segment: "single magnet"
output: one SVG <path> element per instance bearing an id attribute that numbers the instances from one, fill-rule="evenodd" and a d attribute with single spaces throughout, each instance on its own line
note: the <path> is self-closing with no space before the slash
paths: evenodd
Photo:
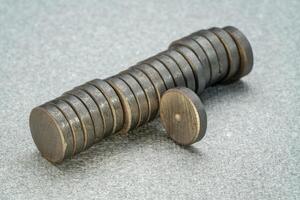
<path id="1" fill-rule="evenodd" d="M 177 143 L 183 145 L 190 145 L 200 140 L 204 137 L 206 131 L 207 123 L 207 119 L 205 110 L 203 105 L 198 95 L 191 90 L 187 88 L 176 88 L 166 91 L 162 97 L 160 105 L 160 115 L 161 121 L 166 130 L 168 135 Z"/>
<path id="2" fill-rule="evenodd" d="M 47 103 L 43 105 L 35 108 L 31 111 L 29 123 L 32 137 L 36 145 L 42 156 L 51 162 L 56 163 L 61 162 L 64 158 L 72 156 L 73 152 L 73 142 L 72 131 L 70 126 L 67 120 L 61 111 L 56 107 Z"/>

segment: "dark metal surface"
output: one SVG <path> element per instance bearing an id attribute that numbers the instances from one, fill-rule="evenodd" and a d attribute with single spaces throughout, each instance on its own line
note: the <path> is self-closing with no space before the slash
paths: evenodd
<path id="1" fill-rule="evenodd" d="M 197 56 L 204 68 L 204 74 L 206 82 L 206 85 L 208 85 L 211 77 L 210 69 L 210 65 L 207 56 L 202 48 L 197 42 L 190 38 L 186 37 L 179 40 L 177 40 L 172 43 L 171 43 L 170 47 L 179 45 L 184 46 L 188 48 L 194 52 Z M 193 90 L 195 90 L 191 87 L 187 87 L 189 88 Z M 183 64 L 184 67 L 187 64 Z"/>
<path id="2" fill-rule="evenodd" d="M 156 60 L 151 59 L 147 59 L 147 60 L 141 62 L 141 64 L 145 63 L 151 66 L 157 70 L 163 78 L 165 84 L 168 90 L 169 89 L 175 87 L 175 83 L 173 78 L 171 74 L 166 68 L 163 64 Z M 145 67 L 143 64 L 142 67 Z"/>
<path id="3" fill-rule="evenodd" d="M 105 80 L 109 84 L 113 87 L 120 99 L 124 112 L 124 121 L 123 126 L 119 133 L 121 133 L 125 134 L 126 133 L 130 130 L 137 127 L 140 117 L 140 111 L 135 97 L 133 93 L 127 84 L 122 80 L 116 77 L 112 77 Z"/>
<path id="4" fill-rule="evenodd" d="M 160 98 L 161 96 L 167 89 L 163 80 L 163 78 L 159 73 L 159 72 L 155 70 L 155 69 L 150 66 L 146 64 L 140 64 L 142 65 L 138 65 L 134 66 L 134 69 L 139 70 L 145 74 L 151 82 L 155 89 L 158 99 L 159 103 L 160 102 Z"/>
<path id="5" fill-rule="evenodd" d="M 186 86 L 186 82 L 185 82 L 183 74 L 180 68 L 175 61 L 170 58 L 170 57 L 160 54 L 156 55 L 155 58 L 163 64 L 168 70 L 171 74 L 175 83 L 176 86 Z"/>
<path id="6" fill-rule="evenodd" d="M 160 117 L 163 124 L 166 130 L 168 135 L 177 143 L 183 145 L 190 145 L 200 140 L 204 137 L 206 131 L 207 123 L 207 119 L 205 110 L 203 105 L 198 95 L 191 90 L 187 88 L 180 87 L 171 89 L 164 93 L 161 100 L 160 107 Z"/>
<path id="7" fill-rule="evenodd" d="M 159 107 L 159 97 L 156 92 L 154 86 L 149 79 L 144 73 L 139 70 L 133 68 L 129 70 L 126 72 L 136 79 L 143 89 L 147 99 L 150 113 L 149 111 L 148 121 L 149 121 L 155 118 L 157 115 Z"/>
<path id="8" fill-rule="evenodd" d="M 90 147 L 94 144 L 95 140 L 95 136 L 93 122 L 88 110 L 81 100 L 77 97 L 73 95 L 67 94 L 66 94 L 58 98 L 68 103 L 73 109 L 76 113 L 81 122 L 82 130 L 83 128 L 84 138 L 84 149 L 86 149 Z"/>
<path id="9" fill-rule="evenodd" d="M 29 123 L 32 137 L 36 145 L 42 156 L 46 159 L 51 162 L 59 163 L 66 157 L 70 157 L 73 153 L 73 146 L 72 131 L 67 120 L 63 114 L 58 108 L 53 105 L 47 104 L 43 105 L 35 108 L 31 111 Z"/>
<path id="10" fill-rule="evenodd" d="M 233 82 L 235 80 L 237 80 L 251 72 L 251 71 L 253 67 L 253 55 L 252 48 L 249 41 L 248 40 L 244 34 L 236 28 L 231 26 L 228 26 L 223 28 L 225 31 L 229 33 L 235 42 L 238 48 L 240 57 L 240 66 L 238 71 L 232 78 Z"/>
<path id="11" fill-rule="evenodd" d="M 138 106 L 140 114 L 140 115 L 139 119 L 137 127 L 138 126 L 148 121 L 149 111 L 148 101 L 145 94 L 143 89 L 137 80 L 130 75 L 125 73 L 122 74 L 117 75 L 117 77 L 121 79 L 128 84 L 128 85 L 131 89 L 136 99 Z"/>
<path id="12" fill-rule="evenodd" d="M 210 29 L 208 30 L 210 30 L 217 35 L 224 46 L 226 50 L 227 54 L 229 68 L 228 72 L 225 76 L 223 80 L 221 80 L 221 83 L 229 83 L 231 82 L 230 79 L 232 76 L 236 74 L 239 68 L 240 59 L 238 50 L 237 46 L 232 38 L 227 32 L 220 28 L 215 27 Z"/>
<path id="13" fill-rule="evenodd" d="M 88 93 L 94 100 L 98 107 L 103 123 L 103 137 L 108 135 L 112 133 L 114 122 L 113 115 L 109 104 L 108 101 L 99 89 L 93 85 L 87 83 L 78 87 L 80 88 Z"/>
<path id="14" fill-rule="evenodd" d="M 190 37 L 195 41 L 204 49 L 207 56 L 208 60 L 210 64 L 210 77 L 209 85 L 211 85 L 215 84 L 218 79 L 219 75 L 219 63 L 217 57 L 217 55 L 213 47 L 210 43 L 205 37 L 201 36 L 194 35 L 194 36 Z"/>
<path id="15" fill-rule="evenodd" d="M 57 107 L 63 114 L 68 121 L 69 124 L 72 131 L 73 139 L 73 155 L 74 155 L 84 150 L 84 134 L 82 128 L 81 123 L 77 115 L 70 105 L 64 101 L 58 99 L 50 102 L 51 103 Z"/>
<path id="16" fill-rule="evenodd" d="M 204 71 L 204 67 L 198 59 L 196 54 L 188 48 L 183 46 L 179 46 L 175 47 L 175 49 L 182 54 L 182 55 L 190 65 L 195 77 L 196 87 L 196 92 L 199 94 L 201 94 L 204 90 L 206 86 L 205 75 Z"/>
<path id="17" fill-rule="evenodd" d="M 95 142 L 96 142 L 102 139 L 104 134 L 103 123 L 102 118 L 99 111 L 98 107 L 92 97 L 87 93 L 83 90 L 79 89 L 73 89 L 73 90 L 66 92 L 66 94 L 70 94 L 75 96 L 80 99 L 85 106 L 88 111 L 88 114 L 91 116 L 92 122 L 94 129 L 94 138 Z"/>
<path id="18" fill-rule="evenodd" d="M 106 82 L 102 80 L 98 79 L 95 79 L 89 82 L 89 84 L 91 84 L 98 88 L 102 93 L 105 97 L 109 104 L 112 112 L 113 118 L 113 128 L 111 133 L 114 133 L 119 131 L 123 127 L 124 117 L 124 113 L 120 98 L 119 97 L 114 89 Z"/>
<path id="19" fill-rule="evenodd" d="M 219 63 L 220 68 L 219 69 L 219 77 L 217 81 L 218 81 L 224 78 L 228 71 L 228 63 L 227 54 L 223 44 L 222 43 L 218 37 L 212 32 L 208 30 L 201 30 L 197 32 L 196 31 L 195 35 L 201 35 L 206 38 L 207 38 L 213 47 L 217 55 L 217 56 Z"/>

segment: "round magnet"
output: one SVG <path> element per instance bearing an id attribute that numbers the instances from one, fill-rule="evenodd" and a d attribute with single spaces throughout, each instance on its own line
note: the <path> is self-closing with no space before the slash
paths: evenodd
<path id="1" fill-rule="evenodd" d="M 159 54 L 154 57 L 163 64 L 168 70 L 171 74 L 175 83 L 175 86 L 180 86 L 185 87 L 186 85 L 186 81 L 184 80 L 183 71 L 182 73 L 181 69 L 174 60 L 169 57 L 162 54 Z"/>
<path id="2" fill-rule="evenodd" d="M 124 121 L 124 117 L 123 113 L 124 113 L 120 98 L 119 97 L 113 87 L 109 84 L 103 80 L 97 79 L 95 79 L 87 83 L 95 86 L 96 87 L 100 90 L 107 100 L 110 106 L 113 116 L 113 126 L 112 133 L 114 133 L 119 131 L 122 129 Z"/>
<path id="3" fill-rule="evenodd" d="M 195 90 L 196 86 L 195 79 L 193 72 L 189 64 L 182 55 L 175 50 L 169 49 L 169 50 L 161 52 L 160 54 L 163 56 L 168 57 L 174 61 L 180 69 L 182 73 L 185 82 L 185 86 L 193 90 Z"/>
<path id="4" fill-rule="evenodd" d="M 142 88 L 146 96 L 148 104 L 149 112 L 148 120 L 146 121 L 149 121 L 155 118 L 157 115 L 159 107 L 159 98 L 155 90 L 155 88 L 154 86 L 149 79 L 144 73 L 139 70 L 132 68 L 126 72 L 133 77 L 138 81 Z"/>
<path id="5" fill-rule="evenodd" d="M 62 100 L 66 102 L 70 105 L 77 115 L 80 120 L 84 135 L 84 149 L 86 149 L 90 147 L 94 144 L 95 140 L 95 135 L 93 122 L 88 110 L 84 104 L 81 99 L 73 95 L 64 93 L 64 95 L 58 98 L 58 99 Z"/>
<path id="6" fill-rule="evenodd" d="M 240 57 L 239 54 L 238 49 L 234 41 L 230 35 L 227 32 L 220 28 L 214 27 L 208 30 L 212 31 L 220 39 L 224 46 L 226 50 L 229 64 L 229 68 L 228 72 L 225 76 L 221 81 L 222 84 L 230 83 L 230 78 L 236 74 L 239 68 Z"/>
<path id="7" fill-rule="evenodd" d="M 120 99 L 124 112 L 124 121 L 122 129 L 121 128 L 120 133 L 124 134 L 133 129 L 137 127 L 140 116 L 140 114 L 137 102 L 133 93 L 129 87 L 124 81 L 119 78 L 115 77 L 111 77 L 105 80 L 105 81 L 113 87 Z"/>
<path id="8" fill-rule="evenodd" d="M 248 40 L 244 34 L 236 28 L 231 26 L 228 26 L 223 28 L 226 32 L 228 32 L 235 42 L 238 48 L 240 57 L 240 66 L 238 71 L 231 79 L 232 81 L 237 80 L 251 72 L 251 71 L 253 67 L 253 55 L 252 48 L 249 41 Z"/>
<path id="9" fill-rule="evenodd" d="M 181 53 L 183 57 L 184 57 L 191 67 L 195 78 L 196 88 L 196 90 L 197 94 L 201 94 L 204 90 L 206 86 L 206 81 L 204 75 L 204 67 L 198 59 L 194 52 L 192 51 L 188 48 L 184 46 L 177 46 L 174 48 L 177 52 Z"/>
<path id="10" fill-rule="evenodd" d="M 63 101 L 59 99 L 55 99 L 48 103 L 55 105 L 53 106 L 55 106 L 63 113 L 69 124 L 72 131 L 73 137 L 73 155 L 74 155 L 84 150 L 84 134 L 82 128 L 81 123 L 77 115 L 70 105 L 64 101 Z"/>
<path id="11" fill-rule="evenodd" d="M 211 44 L 205 37 L 196 35 L 194 35 L 190 37 L 195 41 L 204 49 L 209 61 L 210 65 L 210 71 L 211 75 L 210 76 L 211 78 L 209 82 L 209 85 L 212 85 L 216 83 L 219 78 L 219 70 L 220 68 L 219 63 L 216 52 Z"/>
<path id="12" fill-rule="evenodd" d="M 161 121 L 166 130 L 168 135 L 177 143 L 183 145 L 190 145 L 200 140 L 204 137 L 206 131 L 207 123 L 207 119 L 205 110 L 203 105 L 198 95 L 191 90 L 187 88 L 173 88 L 164 93 L 161 100 L 160 107 L 160 115 Z"/>
<path id="13" fill-rule="evenodd" d="M 140 64 L 147 64 L 151 66 L 157 70 L 163 78 L 163 80 L 168 90 L 169 89 L 175 87 L 175 83 L 173 78 L 171 74 L 168 70 L 163 64 L 158 61 L 154 59 L 148 59 L 144 61 Z"/>
<path id="14" fill-rule="evenodd" d="M 155 91 L 156 91 L 159 102 L 160 102 L 160 98 L 162 95 L 167 89 L 164 83 L 163 78 L 156 69 L 155 69 L 149 65 L 145 64 L 140 64 L 142 65 L 138 65 L 131 67 L 138 70 L 139 70 L 145 74 L 151 82 L 154 87 L 155 87 Z"/>
<path id="15" fill-rule="evenodd" d="M 171 48 L 177 46 L 184 46 L 188 48 L 194 52 L 197 56 L 199 60 L 204 68 L 204 76 L 206 81 L 206 85 L 208 85 L 211 77 L 210 68 L 210 66 L 207 55 L 206 55 L 204 50 L 202 48 L 197 42 L 190 38 L 185 37 L 187 38 L 183 38 L 172 43 L 171 44 L 170 46 Z M 195 90 L 190 87 L 187 88 L 189 88 L 195 91 Z"/>
<path id="16" fill-rule="evenodd" d="M 110 106 L 107 99 L 99 89 L 93 85 L 89 84 L 91 83 L 87 83 L 78 87 L 85 91 L 93 98 L 97 105 L 103 122 L 103 129 L 104 129 L 103 133 L 104 135 L 102 136 L 106 136 L 113 133 L 113 129 L 114 123 L 113 114 Z"/>
<path id="17" fill-rule="evenodd" d="M 140 116 L 137 127 L 143 124 L 148 121 L 149 111 L 148 102 L 145 94 L 144 91 L 138 81 L 130 75 L 125 73 L 122 73 L 124 74 L 120 74 L 116 76 L 121 79 L 128 84 L 128 85 L 131 89 L 134 95 L 137 102 L 139 108 Z"/>
<path id="18" fill-rule="evenodd" d="M 55 163 L 61 162 L 64 158 L 72 156 L 73 152 L 73 142 L 72 131 L 67 120 L 61 111 L 53 105 L 47 104 L 47 103 L 43 105 L 35 108 L 31 111 L 30 116 L 29 123 L 32 137 L 38 149 L 43 157 L 49 161 Z"/>
<path id="19" fill-rule="evenodd" d="M 102 117 L 101 118 L 100 112 L 97 105 L 91 96 L 83 90 L 82 90 L 78 88 L 67 92 L 65 93 L 73 95 L 80 99 L 86 107 L 91 117 L 94 128 L 94 137 L 95 142 L 97 142 L 103 138 L 104 132 Z"/>
<path id="20" fill-rule="evenodd" d="M 226 51 L 224 46 L 219 38 L 212 32 L 208 30 L 201 30 L 194 34 L 201 35 L 207 39 L 212 45 L 214 49 L 217 54 L 217 56 L 219 63 L 220 68 L 219 69 L 219 76 L 218 81 L 224 78 L 228 71 L 228 60 Z"/>

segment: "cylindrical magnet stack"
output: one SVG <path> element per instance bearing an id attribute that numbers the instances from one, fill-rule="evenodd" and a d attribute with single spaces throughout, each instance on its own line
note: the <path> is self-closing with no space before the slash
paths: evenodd
<path id="1" fill-rule="evenodd" d="M 154 119 L 158 115 L 160 99 L 163 93 L 170 88 L 179 87 L 188 87 L 199 95 L 208 87 L 219 83 L 226 84 L 237 80 L 246 75 L 251 71 L 253 64 L 253 56 L 251 47 L 249 42 L 242 32 L 233 27 L 224 27 L 198 31 L 171 43 L 168 49 L 129 68 L 112 77 L 103 80 L 97 79 L 90 81 L 67 92 L 55 99 L 33 109 L 30 115 L 30 127 L 33 139 L 42 156 L 52 162 L 57 163 L 86 149 L 98 142 L 104 137 L 116 133 L 125 133 Z"/>

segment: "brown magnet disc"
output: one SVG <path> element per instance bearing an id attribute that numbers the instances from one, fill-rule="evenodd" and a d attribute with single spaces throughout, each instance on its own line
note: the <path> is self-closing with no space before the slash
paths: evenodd
<path id="1" fill-rule="evenodd" d="M 89 112 L 86 107 L 81 100 L 77 97 L 73 95 L 67 94 L 65 94 L 62 96 L 58 98 L 69 104 L 73 109 L 77 115 L 80 120 L 84 135 L 84 149 L 86 149 L 92 146 L 95 140 L 94 141 L 95 136 L 93 122 L 89 113 Z"/>
<path id="2" fill-rule="evenodd" d="M 213 47 L 209 41 L 204 37 L 203 36 L 193 35 L 194 36 L 189 36 L 195 41 L 204 49 L 209 61 L 210 65 L 211 78 L 209 82 L 209 85 L 213 85 L 218 80 L 219 76 L 219 64 L 218 60 L 217 55 Z"/>
<path id="3" fill-rule="evenodd" d="M 113 116 L 113 128 L 112 133 L 118 132 L 119 131 L 123 128 L 124 118 L 124 113 L 120 98 L 119 97 L 114 89 L 114 88 L 111 87 L 111 85 L 104 81 L 99 79 L 95 79 L 87 83 L 93 85 L 99 89 L 106 98 L 110 106 Z"/>
<path id="4" fill-rule="evenodd" d="M 147 99 L 149 111 L 148 121 L 149 121 L 155 118 L 157 115 L 159 107 L 159 97 L 158 97 L 154 86 L 149 79 L 144 73 L 139 70 L 132 68 L 126 72 L 132 76 L 132 77 L 136 79 L 143 89 Z"/>
<path id="5" fill-rule="evenodd" d="M 59 99 L 56 99 L 48 103 L 55 105 L 62 113 L 63 113 L 69 124 L 72 131 L 74 141 L 73 142 L 73 148 L 74 146 L 73 155 L 74 155 L 84 150 L 84 134 L 81 125 L 81 123 L 77 115 L 70 105 L 64 101 L 63 101 Z"/>
<path id="6" fill-rule="evenodd" d="M 135 78 L 134 79 L 131 75 L 124 73 L 122 74 L 117 75 L 117 77 L 121 79 L 128 84 L 128 85 L 131 89 L 136 99 L 139 109 L 140 114 L 140 118 L 137 126 L 139 126 L 144 123 L 147 122 L 149 114 L 149 108 L 147 99 L 143 89 L 142 88 Z"/>
<path id="7" fill-rule="evenodd" d="M 124 122 L 123 127 L 120 131 L 120 133 L 126 133 L 130 130 L 137 127 L 139 121 L 140 115 L 140 114 L 137 102 L 133 93 L 128 85 L 122 80 L 116 77 L 112 77 L 105 80 L 106 81 L 113 87 L 120 99 L 124 112 Z"/>
<path id="8" fill-rule="evenodd" d="M 36 145 L 42 156 L 51 162 L 56 163 L 61 162 L 64 158 L 72 156 L 73 150 L 73 142 L 72 131 L 67 120 L 63 114 L 58 108 L 53 105 L 45 104 L 35 108 L 31 111 L 30 116 L 29 123 L 32 137 Z"/>
<path id="9" fill-rule="evenodd" d="M 201 30 L 194 34 L 199 35 L 201 35 L 207 39 L 212 45 L 217 54 L 217 57 L 219 62 L 220 70 L 219 68 L 219 73 L 220 73 L 218 81 L 224 78 L 226 75 L 228 71 L 228 60 L 226 51 L 224 46 L 219 38 L 212 32 L 208 30 Z"/>
<path id="10" fill-rule="evenodd" d="M 251 71 L 253 67 L 253 55 L 252 48 L 249 41 L 248 40 L 244 34 L 236 28 L 231 26 L 229 26 L 222 28 L 227 32 L 228 32 L 235 42 L 238 48 L 240 57 L 240 66 L 238 71 L 230 80 L 235 81 L 233 80 L 237 80 L 251 72 Z"/>
<path id="11" fill-rule="evenodd" d="M 175 86 L 179 86 L 186 87 L 186 83 L 184 79 L 183 72 L 182 73 L 181 69 L 174 60 L 167 56 L 160 54 L 156 55 L 155 58 L 165 66 L 171 74 L 174 80 L 175 84 Z"/>
<path id="12" fill-rule="evenodd" d="M 195 53 L 188 48 L 183 46 L 178 46 L 174 48 L 177 52 L 181 53 L 183 57 L 184 57 L 191 67 L 193 71 L 195 77 L 196 89 L 197 94 L 201 94 L 204 90 L 206 86 L 206 81 L 204 75 L 204 67 L 198 59 Z"/>
<path id="13" fill-rule="evenodd" d="M 203 105 L 198 95 L 191 90 L 187 88 L 173 88 L 164 93 L 161 100 L 160 107 L 160 117 L 163 124 L 169 136 L 177 143 L 183 145 L 190 145 L 200 140 L 204 137 L 206 131 L 207 123 L 207 119 L 205 110 Z"/>
<path id="14" fill-rule="evenodd" d="M 215 27 L 212 28 L 208 30 L 212 31 L 220 39 L 224 46 L 226 50 L 229 64 L 229 68 L 228 72 L 222 81 L 220 82 L 225 84 L 227 83 L 230 83 L 230 78 L 236 74 L 239 68 L 239 63 L 240 59 L 238 49 L 234 41 L 230 35 L 225 31 L 223 29 Z"/>
<path id="15" fill-rule="evenodd" d="M 153 68 L 150 66 L 146 64 L 140 64 L 142 65 L 138 65 L 131 67 L 131 68 L 139 70 L 145 74 L 151 82 L 155 89 L 160 103 L 160 98 L 162 95 L 167 89 L 165 85 L 161 75 Z M 146 66 L 143 66 L 144 65 Z"/>
<path id="16" fill-rule="evenodd" d="M 107 99 L 105 97 L 100 90 L 93 85 L 91 85 L 88 83 L 85 84 L 79 87 L 80 88 L 85 91 L 93 98 L 97 105 L 100 112 L 101 117 L 103 121 L 104 136 L 111 134 L 113 129 L 114 121 L 112 112 L 109 104 Z"/>
<path id="17" fill-rule="evenodd" d="M 148 59 L 140 63 L 143 64 L 147 64 L 151 66 L 157 70 L 163 78 L 163 80 L 168 90 L 169 89 L 175 87 L 175 83 L 173 78 L 171 74 L 163 64 L 158 61 L 154 59 Z"/>
<path id="18" fill-rule="evenodd" d="M 94 142 L 96 142 L 103 138 L 103 134 L 104 136 L 103 122 L 98 108 L 95 102 L 90 95 L 83 90 L 79 89 L 74 89 L 65 93 L 73 95 L 80 99 L 87 109 L 91 117 L 93 126 L 94 128 Z"/>
<path id="19" fill-rule="evenodd" d="M 195 41 L 189 38 L 184 38 L 171 43 L 170 48 L 177 46 L 184 46 L 188 48 L 194 52 L 197 56 L 204 68 L 204 74 L 206 82 L 206 85 L 208 85 L 210 80 L 211 73 L 210 72 L 210 66 L 207 55 L 206 56 L 205 52 L 199 44 Z M 193 89 L 192 89 L 192 90 L 196 91 Z M 190 86 L 189 88 L 191 89 Z"/>
<path id="20" fill-rule="evenodd" d="M 186 82 L 187 87 L 195 91 L 196 90 L 196 86 L 195 77 L 192 69 L 189 64 L 184 57 L 184 56 L 175 50 L 174 49 L 170 49 L 167 51 L 160 53 L 166 56 L 168 56 L 174 60 L 181 69 L 183 74 L 183 76 Z"/>

